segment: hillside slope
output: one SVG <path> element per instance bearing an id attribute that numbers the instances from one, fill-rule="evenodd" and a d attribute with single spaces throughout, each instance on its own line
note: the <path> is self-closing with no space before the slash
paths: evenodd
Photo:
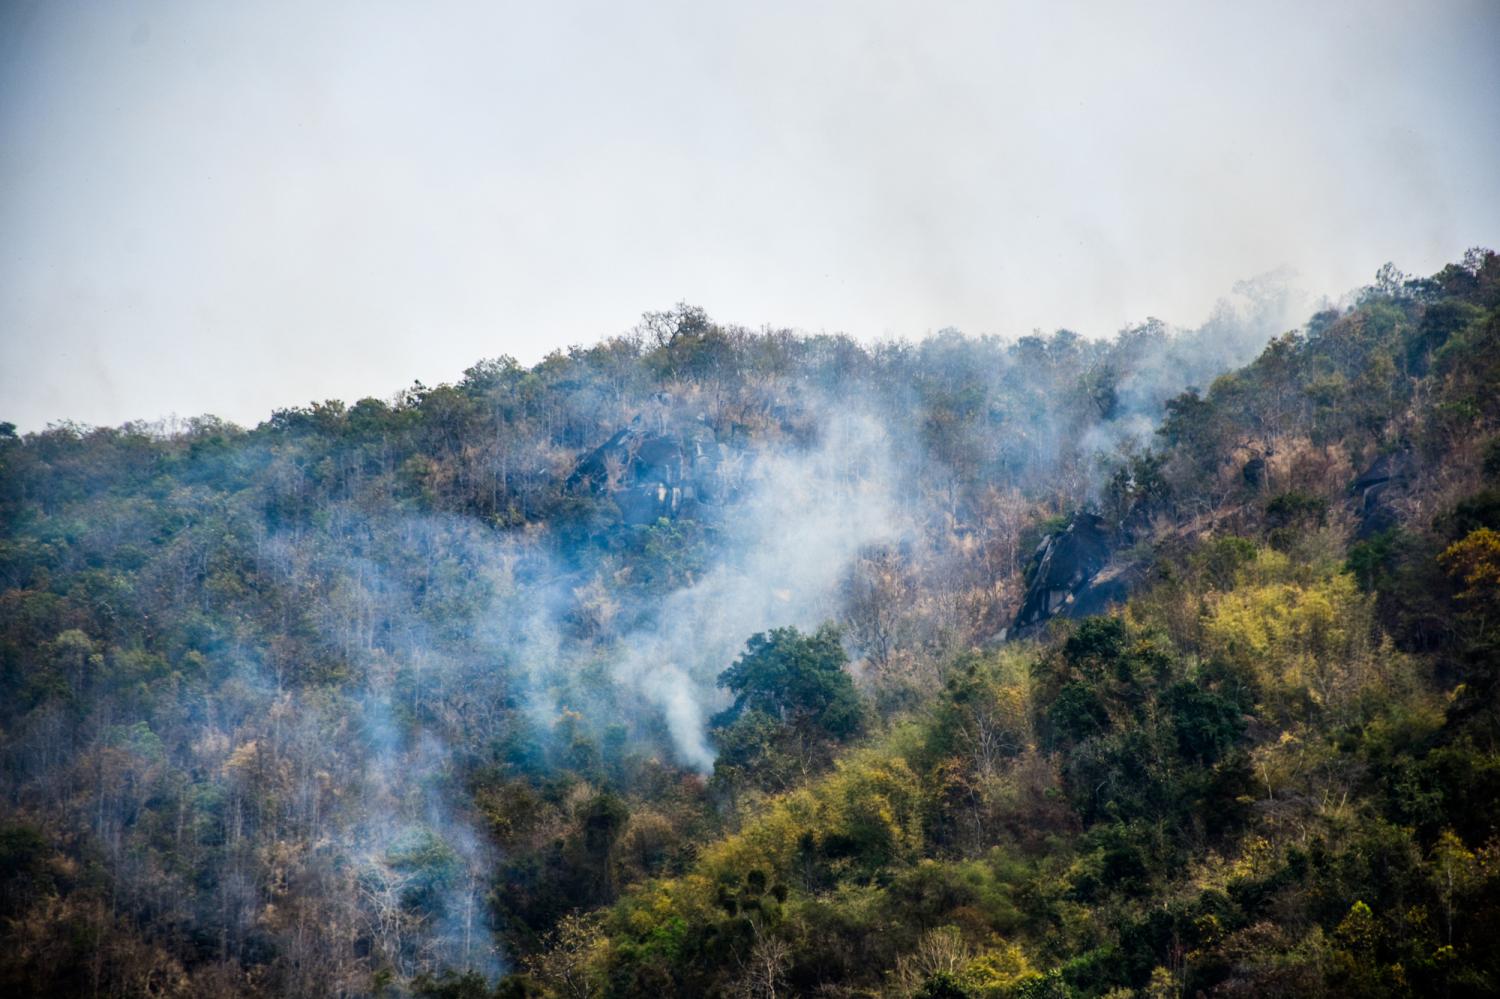
<path id="1" fill-rule="evenodd" d="M 204 418 L 176 429 L 63 427 L 0 438 L 0 726 L 5 814 L 0 830 L 0 986 L 32 995 L 1249 995 L 1486 995 L 1499 988 L 1500 694 L 1500 257 L 1477 250 L 1429 279 L 1386 272 L 1352 304 L 1285 334 L 1274 295 L 1187 332 L 1149 323 L 1097 344 L 1064 331 L 1009 343 L 949 335 L 868 349 L 844 339 L 720 327 L 690 306 L 651 316 L 632 334 L 522 367 L 507 359 L 475 365 L 460 384 L 281 412 L 251 431 Z"/>

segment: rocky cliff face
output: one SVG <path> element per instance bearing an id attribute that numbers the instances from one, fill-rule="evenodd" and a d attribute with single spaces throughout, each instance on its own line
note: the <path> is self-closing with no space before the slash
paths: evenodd
<path id="1" fill-rule="evenodd" d="M 1379 456 L 1352 484 L 1351 491 L 1357 498 L 1357 511 L 1360 523 L 1356 536 L 1361 540 L 1395 526 L 1399 523 L 1399 517 L 1392 504 L 1393 497 L 1407 484 L 1413 463 L 1411 451 L 1392 451 Z"/>
<path id="2" fill-rule="evenodd" d="M 1144 510 L 1133 510 L 1116 531 L 1093 513 L 1077 513 L 1063 529 L 1046 536 L 1038 546 L 1029 565 L 1027 587 L 1022 605 L 1005 637 L 1014 638 L 1035 634 L 1053 617 L 1082 617 L 1106 612 L 1112 604 L 1123 602 L 1141 577 L 1145 567 L 1119 559 L 1114 553 L 1129 543 L 1145 525 Z M 1350 485 L 1351 501 L 1360 523 L 1355 537 L 1366 538 L 1400 523 L 1394 503 L 1412 479 L 1415 458 L 1410 450 L 1397 450 L 1380 455 Z M 1267 462 L 1258 454 L 1243 466 L 1242 473 L 1247 485 L 1257 489 L 1263 485 Z M 1178 533 L 1193 534 L 1195 529 L 1185 526 Z"/>
<path id="3" fill-rule="evenodd" d="M 1091 513 L 1081 513 L 1074 516 L 1065 528 L 1044 538 L 1033 556 L 1028 573 L 1029 583 L 1025 598 L 1007 637 L 1023 637 L 1038 630 L 1051 618 L 1059 616 L 1077 617 L 1103 613 L 1110 605 L 1124 600 L 1139 573 L 1135 567 L 1110 562 L 1116 540 L 1101 517 Z"/>
<path id="4" fill-rule="evenodd" d="M 708 437 L 691 438 L 645 431 L 633 427 L 620 430 L 579 462 L 565 484 L 569 491 L 609 496 L 619 509 L 623 523 L 634 525 L 651 524 L 662 518 L 675 518 L 721 498 L 723 487 L 721 471 L 727 457 L 724 447 Z"/>

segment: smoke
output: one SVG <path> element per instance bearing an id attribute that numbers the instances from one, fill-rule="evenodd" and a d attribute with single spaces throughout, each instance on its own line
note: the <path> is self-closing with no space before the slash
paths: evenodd
<path id="1" fill-rule="evenodd" d="M 749 473 L 753 485 L 746 498 L 725 513 L 724 541 L 716 563 L 699 581 L 664 598 L 650 625 L 623 637 L 612 672 L 619 682 L 639 691 L 663 713 L 681 763 L 707 772 L 715 759 L 706 734 L 708 716 L 726 697 L 714 687 L 718 674 L 732 662 L 750 635 L 780 626 L 812 627 L 836 615 L 836 584 L 851 559 L 862 548 L 898 533 L 890 440 L 883 421 L 865 411 L 824 412 L 816 445 L 805 451 L 770 452 L 754 456 Z"/>
<path id="2" fill-rule="evenodd" d="M 350 500 L 332 508 L 311 535 L 270 532 L 258 542 L 261 557 L 276 565 L 289 590 L 315 581 L 306 611 L 320 640 L 359 678 L 358 735 L 350 752 L 362 760 L 356 807 L 342 821 L 338 850 L 357 867 L 355 907 L 370 914 L 375 933 L 394 934 L 395 914 L 420 911 L 423 918 L 382 944 L 405 974 L 441 967 L 474 969 L 492 978 L 504 968 L 481 887 L 498 860 L 477 829 L 461 779 L 475 746 L 525 739 L 545 754 L 561 719 L 576 718 L 594 735 L 621 723 L 649 748 L 665 748 L 680 766 L 711 773 L 716 755 L 708 725 L 729 697 L 715 682 L 754 634 L 782 626 L 812 628 L 842 615 L 841 581 L 860 552 L 918 536 L 941 521 L 952 496 L 947 461 L 983 460 L 992 440 L 1004 451 L 1018 435 L 1029 436 L 1029 455 L 1016 470 L 1023 483 L 1044 480 L 1069 452 L 1090 455 L 1149 442 L 1168 398 L 1250 358 L 1302 302 L 1282 275 L 1239 286 L 1200 329 L 1183 331 L 1152 321 L 1124 331 L 1112 344 L 1055 337 L 1039 356 L 1030 345 L 944 334 L 911 351 L 894 344 L 837 399 L 782 389 L 772 392 L 801 430 L 790 439 L 772 435 L 725 465 L 721 503 L 703 511 L 707 554 L 691 582 L 664 592 L 603 586 L 622 607 L 619 627 L 595 636 L 575 627 L 579 584 L 606 563 L 601 556 L 547 531 L 498 531 L 469 516 L 364 509 Z M 934 416 L 942 407 L 971 414 L 966 444 L 933 440 Z M 523 706 L 532 724 L 517 733 L 504 705 Z M 1110 394 L 1107 412 L 1092 413 L 1089 394 L 1104 387 Z M 1078 395 L 1071 403 L 1039 389 L 1055 385 Z"/>
<path id="3" fill-rule="evenodd" d="M 1142 448 L 1149 445 L 1164 412 L 1166 402 L 1190 388 L 1207 389 L 1213 378 L 1251 362 L 1272 338 L 1298 326 L 1309 311 L 1313 298 L 1299 286 L 1296 273 L 1284 268 L 1235 283 L 1232 294 L 1219 298 L 1207 321 L 1195 329 L 1173 329 L 1155 318 L 1121 331 L 1112 355 L 1114 404 L 1112 411 L 1086 431 L 1080 443 L 1085 454 L 1112 454 L 1122 448 Z"/>
<path id="4" fill-rule="evenodd" d="M 423 515 L 369 516 L 346 504 L 332 511 L 315 537 L 271 534 L 258 545 L 267 568 L 289 588 L 313 588 L 321 594 L 305 608 L 319 644 L 335 653 L 357 681 L 332 703 L 287 690 L 277 695 L 292 723 L 321 730 L 344 728 L 343 809 L 331 819 L 328 847 L 355 876 L 342 884 L 348 909 L 362 914 L 361 930 L 404 977 L 446 969 L 478 972 L 491 982 L 506 970 L 485 898 L 497 858 L 477 830 L 462 783 L 461 754 L 451 742 L 465 725 L 483 731 L 481 705 L 505 703 L 507 682 L 496 634 L 482 627 L 490 601 L 511 588 L 516 557 L 512 546 L 467 518 Z M 298 757 L 306 742 L 288 748 L 291 765 L 300 772 L 315 768 L 315 761 Z M 273 668 L 256 668 L 253 680 L 265 689 L 280 685 Z"/>
<path id="5" fill-rule="evenodd" d="M 469 968 L 492 979 L 504 969 L 486 891 L 501 862 L 487 823 L 506 824 L 471 792 L 489 779 L 544 782 L 558 773 L 596 790 L 628 771 L 570 758 L 574 738 L 661 756 L 703 774 L 715 766 L 710 719 L 730 698 L 715 682 L 757 632 L 853 617 L 845 602 L 851 565 L 869 549 L 895 550 L 912 582 L 895 651 L 935 668 L 945 650 L 1001 630 L 1023 525 L 1097 496 L 1101 455 L 1150 443 L 1168 399 L 1248 360 L 1304 306 L 1284 274 L 1242 284 L 1198 330 L 1144 322 L 1106 343 L 1063 332 L 1011 341 L 945 332 L 918 344 L 886 343 L 868 351 L 847 340 L 724 330 L 701 380 L 665 376 L 637 338 L 432 392 L 400 402 L 290 413 L 251 433 L 203 419 L 181 428 L 58 429 L 35 450 L 86 454 L 91 476 L 71 495 L 65 460 L 34 479 L 76 528 L 49 571 L 68 580 L 96 565 L 125 565 L 89 633 L 47 643 L 80 690 L 97 655 L 119 676 L 180 676 L 160 683 L 114 690 L 97 709 L 100 737 L 69 752 L 54 747 L 67 722 L 47 705 L 17 722 L 6 742 L 40 809 L 74 808 L 50 797 L 44 779 L 95 743 L 127 755 L 142 775 L 178 782 L 182 813 L 206 829 L 174 887 L 131 859 L 153 848 L 123 816 L 148 811 L 148 778 L 115 783 L 141 801 L 100 797 L 95 833 L 143 920 L 158 920 L 162 895 L 187 898 L 177 922 L 220 931 L 233 960 L 269 937 L 286 960 L 275 973 L 287 994 L 320 994 L 319 976 L 388 965 L 402 976 Z M 712 440 L 714 496 L 670 523 L 633 527 L 602 497 L 571 493 L 566 476 L 581 454 L 639 418 L 682 445 Z M 651 543 L 686 537 L 693 554 L 656 579 Z M 144 455 L 172 456 L 160 494 L 133 479 Z"/>
<path id="6" fill-rule="evenodd" d="M 376 926 L 387 926 L 404 911 L 420 910 L 422 916 L 407 941 L 396 941 L 387 947 L 408 977 L 419 969 L 457 969 L 480 972 L 491 983 L 506 970 L 484 899 L 488 877 L 496 859 L 466 817 L 456 809 L 461 798 L 453 784 L 453 756 L 443 741 L 425 731 L 412 740 L 402 740 L 391 722 L 389 698 L 376 693 L 364 700 L 363 722 L 371 747 L 364 773 L 362 822 L 350 830 L 343 846 L 358 864 L 356 883 Z"/>
<path id="7" fill-rule="evenodd" d="M 241 732 L 222 739 L 226 759 L 250 744 L 262 716 L 284 734 L 258 749 L 301 777 L 303 798 L 326 797 L 330 770 L 343 786 L 318 821 L 320 852 L 330 866 L 355 872 L 324 891 L 345 894 L 344 910 L 361 913 L 360 930 L 404 977 L 445 968 L 475 970 L 492 980 L 505 969 L 484 897 L 498 859 L 479 832 L 461 779 L 475 746 L 508 739 L 505 704 L 528 703 L 536 726 L 529 736 L 544 741 L 563 711 L 583 708 L 585 723 L 596 731 L 616 721 L 633 721 L 638 732 L 655 730 L 649 715 L 658 715 L 679 764 L 707 773 L 714 766 L 708 719 L 727 699 L 715 682 L 752 634 L 782 625 L 811 628 L 839 615 L 839 581 L 856 552 L 904 532 L 895 490 L 902 477 L 887 420 L 869 409 L 825 404 L 808 411 L 814 426 L 810 445 L 773 447 L 741 456 L 741 490 L 719 510 L 712 554 L 698 579 L 631 609 L 632 626 L 599 643 L 570 631 L 568 590 L 577 577 L 534 534 L 494 531 L 471 518 L 396 512 L 373 514 L 345 502 L 330 510 L 313 533 L 269 530 L 254 542 L 262 568 L 289 592 L 315 595 L 288 611 L 290 633 L 306 625 L 309 643 L 348 675 L 344 694 L 320 697 L 284 685 L 289 664 L 274 651 L 241 666 L 249 707 Z M 601 665 L 609 683 L 592 697 L 579 698 L 580 674 Z M 245 911 L 259 904 L 247 883 Z"/>
<path id="8" fill-rule="evenodd" d="M 678 763 L 707 773 L 715 757 L 707 732 L 710 716 L 728 700 L 715 681 L 754 633 L 786 625 L 809 628 L 840 616 L 838 582 L 861 549 L 911 535 L 934 513 L 922 479 L 938 471 L 922 437 L 921 405 L 902 378 L 851 385 L 847 398 L 810 401 L 798 408 L 812 428 L 810 445 L 769 444 L 740 456 L 736 471 L 741 487 L 717 512 L 706 566 L 690 584 L 626 608 L 624 631 L 596 640 L 580 636 L 568 625 L 580 572 L 564 563 L 577 553 L 556 550 L 542 535 L 495 531 L 468 517 L 409 514 L 371 518 L 345 506 L 326 528 L 340 539 L 336 568 L 324 571 L 348 599 L 321 602 L 322 627 L 345 653 L 359 659 L 377 648 L 402 666 L 384 680 L 383 696 L 409 716 L 422 715 L 428 733 L 442 730 L 432 706 L 451 711 L 453 700 L 515 697 L 529 707 L 536 738 L 544 739 L 564 710 L 581 712 L 595 731 L 622 721 L 639 733 L 654 729 L 642 712 L 659 715 Z M 1169 398 L 1249 359 L 1301 309 L 1307 297 L 1294 290 L 1288 274 L 1272 274 L 1238 285 L 1201 328 L 1183 331 L 1152 320 L 1123 332 L 1113 344 L 1081 341 L 1080 379 L 1090 359 L 1109 368 L 1113 407 L 1070 439 L 1059 399 L 1038 398 L 1025 428 L 1036 440 L 1035 478 L 1068 449 L 1088 456 L 1148 444 Z M 1022 346 L 950 333 L 920 345 L 919 363 L 955 382 L 940 392 L 957 394 L 972 383 L 990 401 L 1016 393 L 1015 385 L 1060 375 L 1034 371 Z M 579 680 L 601 669 L 613 688 L 602 692 Z M 882 362 L 898 371 L 908 355 L 887 349 Z M 1004 424 L 981 431 L 1002 441 L 1018 432 Z"/>

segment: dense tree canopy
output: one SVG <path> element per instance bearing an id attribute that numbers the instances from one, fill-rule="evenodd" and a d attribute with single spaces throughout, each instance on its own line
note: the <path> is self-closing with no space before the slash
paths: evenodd
<path id="1" fill-rule="evenodd" d="M 1063 331 L 1009 341 L 944 332 L 914 345 L 721 326 L 692 305 L 650 314 L 633 332 L 524 366 L 506 357 L 474 364 L 459 383 L 286 410 L 247 430 L 207 417 L 167 426 L 0 428 L 0 991 L 15 995 L 208 996 L 1482 996 L 1500 984 L 1500 257 L 1477 250 L 1427 279 L 1386 270 L 1355 302 L 1282 330 L 1266 303 L 1185 332 L 1151 321 L 1100 342 Z"/>

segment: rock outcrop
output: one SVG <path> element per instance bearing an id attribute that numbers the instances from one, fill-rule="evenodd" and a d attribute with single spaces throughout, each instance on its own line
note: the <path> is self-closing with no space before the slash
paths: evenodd
<path id="1" fill-rule="evenodd" d="M 1377 457 L 1365 471 L 1358 476 L 1350 488 L 1357 498 L 1360 525 L 1356 536 L 1362 539 L 1389 529 L 1399 523 L 1399 517 L 1391 502 L 1395 491 L 1406 482 L 1411 464 L 1411 453 L 1407 451 L 1391 451 Z"/>
<path id="2" fill-rule="evenodd" d="M 719 470 L 725 458 L 722 446 L 710 439 L 690 439 L 668 434 L 655 433 L 631 427 L 619 431 L 580 461 L 564 484 L 570 492 L 609 496 L 620 510 L 622 522 L 633 525 L 651 524 L 662 518 L 675 518 L 716 500 L 721 489 Z"/>
<path id="3" fill-rule="evenodd" d="M 1065 528 L 1043 539 L 1032 558 L 1026 595 L 1007 637 L 1020 637 L 1034 632 L 1052 618 L 1058 616 L 1082 616 L 1101 613 L 1113 603 L 1122 601 L 1135 581 L 1135 570 L 1129 566 L 1112 564 L 1113 537 L 1101 517 L 1090 513 L 1082 513 L 1073 517 Z"/>

